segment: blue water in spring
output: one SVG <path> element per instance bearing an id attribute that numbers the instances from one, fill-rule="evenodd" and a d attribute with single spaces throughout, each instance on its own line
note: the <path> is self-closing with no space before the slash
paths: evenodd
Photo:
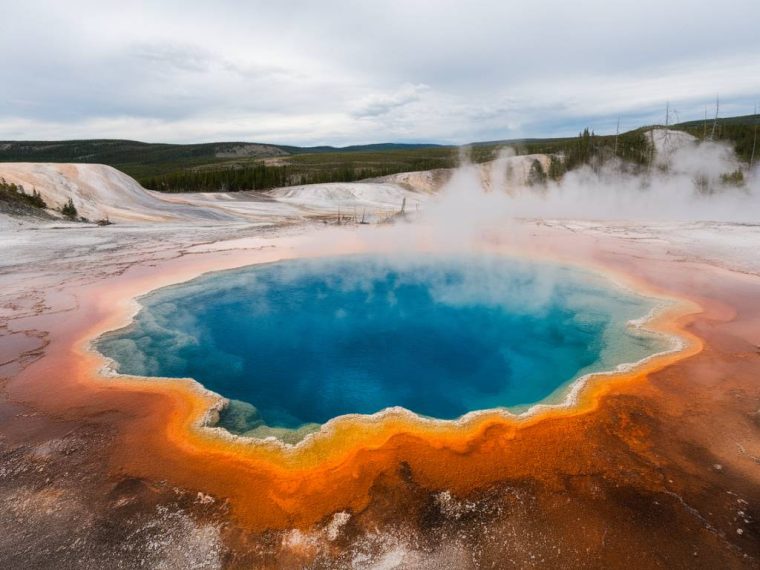
<path id="1" fill-rule="evenodd" d="M 261 427 L 297 429 L 349 413 L 370 414 L 391 406 L 401 406 L 424 416 L 452 420 L 470 411 L 502 407 L 520 409 L 540 401 L 557 399 L 570 381 L 587 372 L 609 369 L 622 362 L 632 362 L 661 349 L 662 339 L 632 330 L 626 323 L 648 313 L 655 301 L 621 290 L 599 276 L 580 269 L 494 256 L 456 257 L 352 257 L 288 261 L 211 274 L 183 284 L 159 290 L 141 299 L 142 309 L 131 326 L 100 338 L 97 348 L 116 362 L 120 373 L 164 377 L 191 377 L 234 402 L 220 423 L 234 432 L 246 433 Z"/>

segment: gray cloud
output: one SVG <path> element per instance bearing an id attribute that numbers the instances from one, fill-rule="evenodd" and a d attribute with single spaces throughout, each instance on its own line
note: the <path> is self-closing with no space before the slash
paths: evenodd
<path id="1" fill-rule="evenodd" d="M 300 144 L 427 140 L 458 143 L 486 139 L 571 134 L 586 126 L 601 130 L 613 128 L 619 115 L 628 126 L 659 119 L 668 100 L 683 120 L 699 118 L 718 92 L 726 113 L 749 113 L 760 96 L 760 42 L 755 23 L 760 20 L 760 4 L 754 0 L 725 0 L 719 9 L 685 0 L 591 1 L 571 3 L 545 0 L 455 2 L 450 0 L 384 1 L 263 2 L 170 0 L 145 6 L 112 1 L 74 0 L 65 3 L 30 0 L 5 7 L 0 40 L 0 85 L 0 138 L 130 137 L 143 140 L 187 142 L 230 138 Z"/>
<path id="2" fill-rule="evenodd" d="M 201 72 L 210 71 L 214 59 L 211 53 L 191 44 L 182 45 L 163 42 L 161 43 L 143 43 L 134 45 L 131 50 L 135 57 L 143 63 L 162 71 Z"/>
<path id="3" fill-rule="evenodd" d="M 393 92 L 387 93 L 373 93 L 359 101 L 352 114 L 357 117 L 377 117 L 385 115 L 398 110 L 414 102 L 420 101 L 422 92 L 426 90 L 428 86 L 420 84 L 421 85 L 406 85 Z"/>

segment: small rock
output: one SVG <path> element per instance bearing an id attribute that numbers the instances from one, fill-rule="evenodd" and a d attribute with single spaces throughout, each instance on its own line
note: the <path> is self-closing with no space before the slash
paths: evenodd
<path id="1" fill-rule="evenodd" d="M 215 502 L 213 497 L 207 494 L 201 492 L 197 492 L 196 502 L 204 505 L 211 504 Z"/>

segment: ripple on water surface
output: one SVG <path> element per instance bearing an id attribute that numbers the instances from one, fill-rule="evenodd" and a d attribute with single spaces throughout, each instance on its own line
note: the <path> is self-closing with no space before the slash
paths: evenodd
<path id="1" fill-rule="evenodd" d="M 102 337 L 97 348 L 116 362 L 120 373 L 146 376 L 191 377 L 234 402 L 222 417 L 222 424 L 233 432 L 263 435 L 299 428 L 302 432 L 341 414 L 368 414 L 399 405 L 424 416 L 451 420 L 473 410 L 507 407 L 519 410 L 537 402 L 558 398 L 571 381 L 586 373 L 610 369 L 623 362 L 634 362 L 663 348 L 663 340 L 627 326 L 628 321 L 647 315 L 657 301 L 622 290 L 598 275 L 580 269 L 502 257 L 350 257 L 315 260 L 297 260 L 216 273 L 152 293 L 140 300 L 143 307 L 131 326 Z"/>

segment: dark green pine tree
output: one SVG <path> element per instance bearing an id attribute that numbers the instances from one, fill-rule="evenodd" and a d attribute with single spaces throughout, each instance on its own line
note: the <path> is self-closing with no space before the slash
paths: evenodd
<path id="1" fill-rule="evenodd" d="M 78 212 L 73 202 L 72 198 L 69 198 L 62 208 L 61 213 L 65 216 L 70 219 L 76 219 Z"/>

